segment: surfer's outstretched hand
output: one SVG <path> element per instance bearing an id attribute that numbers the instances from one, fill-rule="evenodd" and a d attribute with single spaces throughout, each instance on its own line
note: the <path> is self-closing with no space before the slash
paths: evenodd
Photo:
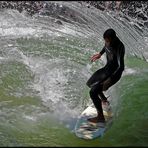
<path id="1" fill-rule="evenodd" d="M 91 62 L 93 62 L 100 58 L 101 58 L 101 54 L 99 53 L 96 54 L 91 57 Z"/>

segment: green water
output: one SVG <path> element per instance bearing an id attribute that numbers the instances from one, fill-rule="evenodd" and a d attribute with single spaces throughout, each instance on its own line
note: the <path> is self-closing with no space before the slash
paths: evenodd
<path id="1" fill-rule="evenodd" d="M 148 106 L 147 101 L 147 96 L 148 78 L 147 79 L 148 70 L 147 72 L 148 65 L 146 61 L 132 57 L 125 57 L 125 63 L 128 68 L 135 69 L 137 73 L 123 76 L 119 83 L 118 83 L 112 87 L 116 88 L 112 90 L 112 94 L 116 93 L 118 102 L 114 116 L 114 121 L 110 129 L 106 132 L 104 136 L 93 140 L 84 140 L 77 138 L 73 132 L 62 124 L 60 124 L 51 115 L 50 109 L 43 105 L 41 100 L 37 92 L 32 89 L 27 85 L 32 82 L 33 82 L 34 76 L 31 72 L 25 65 L 20 62 L 9 62 L 1 65 L 1 75 L 4 75 L 1 80 L 2 82 L 0 88 L 1 111 L 3 114 L 1 115 L 0 132 L 0 145 L 3 146 L 122 146 L 143 146 L 148 145 L 147 140 L 147 136 L 148 134 L 146 129 L 148 128 L 147 123 L 147 112 L 146 110 Z M 44 46 L 46 46 L 47 51 L 43 52 L 41 48 L 36 48 L 40 46 L 35 43 L 35 48 L 31 46 L 34 45 L 34 41 L 31 40 L 27 41 L 22 40 L 18 40 L 21 49 L 25 52 L 28 53 L 35 49 L 34 53 L 36 53 L 36 51 L 40 51 L 40 56 L 45 53 L 50 53 L 48 58 L 56 56 L 58 48 L 52 48 L 51 52 L 49 47 L 51 44 L 42 42 Z M 68 53 L 72 60 L 76 61 L 82 57 L 80 64 L 85 66 L 85 63 L 88 59 L 91 53 L 85 55 L 80 51 L 74 48 L 69 49 L 65 49 L 65 51 L 59 54 L 66 57 Z M 83 97 L 89 98 L 88 94 L 88 90 L 85 85 L 85 79 L 83 83 L 85 90 L 79 94 Z M 35 116 L 36 119 L 29 118 L 28 120 L 22 116 Z M 94 72 L 99 63 L 91 67 Z M 74 50 L 72 54 L 66 50 Z M 27 47 L 26 42 L 32 49 Z M 73 59 L 73 54 L 76 54 Z M 34 54 L 34 57 L 39 55 Z M 21 48 L 23 46 L 26 48 Z"/>

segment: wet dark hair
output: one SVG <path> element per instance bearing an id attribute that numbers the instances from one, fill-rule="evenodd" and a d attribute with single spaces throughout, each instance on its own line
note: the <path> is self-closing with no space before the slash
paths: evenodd
<path id="1" fill-rule="evenodd" d="M 104 39 L 107 38 L 112 40 L 116 38 L 116 33 L 113 29 L 109 28 L 111 29 L 108 29 L 104 32 L 103 37 Z"/>
<path id="2" fill-rule="evenodd" d="M 106 30 L 103 35 L 104 39 L 108 38 L 110 41 L 110 46 L 114 48 L 116 48 L 120 43 L 120 39 L 116 36 L 116 32 L 112 29 L 111 28 L 107 30 Z"/>

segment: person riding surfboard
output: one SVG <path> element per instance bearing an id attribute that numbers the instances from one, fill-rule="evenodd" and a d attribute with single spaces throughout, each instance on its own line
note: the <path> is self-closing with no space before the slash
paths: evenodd
<path id="1" fill-rule="evenodd" d="M 89 79 L 86 83 L 86 84 L 90 89 L 90 98 L 91 98 L 96 109 L 98 114 L 97 117 L 91 118 L 88 119 L 88 121 L 96 123 L 101 122 L 105 123 L 105 119 L 103 114 L 102 103 L 108 103 L 109 105 L 109 102 L 103 93 L 103 91 L 105 91 L 107 90 L 112 86 L 119 81 L 121 77 L 124 70 L 124 61 L 125 49 L 124 45 L 116 35 L 116 32 L 112 29 L 111 28 L 107 30 L 104 33 L 103 37 L 105 41 L 105 45 L 102 50 L 91 57 L 91 62 L 95 62 L 98 58 L 99 60 L 103 54 L 106 53 L 107 62 L 105 66 L 102 68 L 96 71 Z"/>

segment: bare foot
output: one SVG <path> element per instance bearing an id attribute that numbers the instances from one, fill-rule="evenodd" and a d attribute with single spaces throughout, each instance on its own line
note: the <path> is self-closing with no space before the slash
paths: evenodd
<path id="1" fill-rule="evenodd" d="M 97 116 L 98 117 L 90 118 L 87 120 L 90 122 L 96 123 L 100 122 L 105 123 L 105 119 L 103 118 L 101 118 Z"/>
<path id="2" fill-rule="evenodd" d="M 108 105 L 109 107 L 110 104 L 108 100 L 102 100 L 102 104 L 104 105 Z"/>

